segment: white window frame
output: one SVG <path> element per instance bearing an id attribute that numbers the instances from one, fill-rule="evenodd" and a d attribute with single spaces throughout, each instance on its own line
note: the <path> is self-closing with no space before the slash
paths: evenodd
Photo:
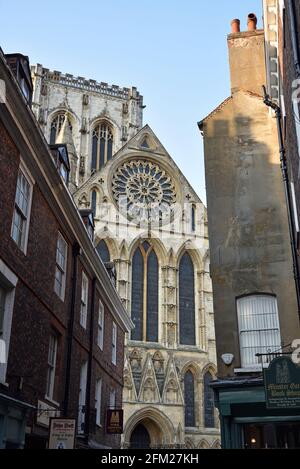
<path id="1" fill-rule="evenodd" d="M 80 319 L 80 324 L 85 330 L 87 326 L 87 321 L 88 301 L 88 293 L 89 287 L 88 278 L 84 271 L 82 271 L 81 295 Z"/>
<path id="2" fill-rule="evenodd" d="M 116 391 L 115 389 L 111 389 L 110 392 L 109 408 L 111 409 L 115 409 L 116 407 Z"/>
<path id="3" fill-rule="evenodd" d="M 45 398 L 48 400 L 53 401 L 54 396 L 55 382 L 57 360 L 58 338 L 56 334 L 53 331 L 50 335 L 49 340 L 48 352 L 47 373 L 46 394 Z"/>
<path id="4" fill-rule="evenodd" d="M 54 286 L 54 290 L 58 297 L 64 302 L 65 297 L 66 275 L 67 269 L 67 265 L 68 245 L 63 236 L 58 231 L 58 235 L 56 249 L 56 262 L 55 273 Z M 60 290 L 58 290 L 57 274 L 61 275 L 61 286 Z M 61 252 L 60 247 L 61 242 L 64 249 L 64 252 Z"/>
<path id="5" fill-rule="evenodd" d="M 2 331 L 0 334 L 0 349 L 1 353 L 0 360 L 0 383 L 6 384 L 7 363 L 8 361 L 12 321 L 14 305 L 15 293 L 16 285 L 17 287 L 18 278 L 0 258 L 0 286 L 4 289 L 5 293 L 4 310 L 3 318 Z"/>
<path id="6" fill-rule="evenodd" d="M 291 190 L 293 207 L 294 217 L 294 222 L 296 234 L 297 236 L 299 233 L 299 222 L 297 205 L 296 198 L 295 190 L 295 186 L 293 182 L 291 182 Z"/>
<path id="7" fill-rule="evenodd" d="M 242 297 L 237 299 L 237 309 L 239 332 L 240 356 L 242 370 L 248 369 L 255 371 L 268 363 L 267 357 L 261 357 L 261 360 L 255 356 L 258 353 L 279 353 L 281 349 L 281 339 L 277 300 L 276 296 L 265 294 L 258 294 Z M 270 344 L 265 343 L 270 337 L 274 343 Z M 259 327 L 263 323 L 265 327 Z M 269 304 L 265 301 L 269 299 Z M 264 312 L 260 312 L 263 308 Z M 248 358 L 247 355 L 247 348 L 248 350 Z"/>
<path id="8" fill-rule="evenodd" d="M 87 361 L 82 364 L 80 371 L 80 385 L 78 403 L 78 434 L 83 434 L 84 432 L 85 415 L 86 397 L 87 377 L 87 373 L 88 363 Z"/>
<path id="9" fill-rule="evenodd" d="M 32 202 L 33 191 L 34 181 L 30 173 L 27 168 L 22 159 L 21 159 L 19 168 L 18 173 L 17 183 L 15 197 L 14 210 L 11 229 L 11 236 L 21 251 L 26 255 L 27 255 L 28 240 L 29 234 L 30 221 Z M 25 213 L 22 207 L 20 207 L 17 200 L 19 179 L 22 175 L 27 183 L 29 188 L 27 202 L 27 209 Z M 15 216 L 21 217 L 23 221 L 24 230 L 20 241 L 14 237 Z"/>
<path id="10" fill-rule="evenodd" d="M 112 364 L 116 365 L 117 361 L 117 326 L 115 322 L 113 322 L 112 325 Z"/>
<path id="11" fill-rule="evenodd" d="M 96 381 L 95 392 L 95 401 L 96 421 L 96 425 L 100 427 L 102 426 L 101 423 L 101 416 L 102 396 L 102 379 L 100 378 L 99 377 Z"/>
<path id="12" fill-rule="evenodd" d="M 103 351 L 104 333 L 104 314 L 105 312 L 104 305 L 101 300 L 99 300 L 98 309 L 98 323 L 97 340 L 97 344 L 99 348 L 99 349 Z"/>

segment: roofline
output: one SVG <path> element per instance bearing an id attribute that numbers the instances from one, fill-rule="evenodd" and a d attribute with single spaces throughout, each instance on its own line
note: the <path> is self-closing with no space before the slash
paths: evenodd
<path id="1" fill-rule="evenodd" d="M 26 154 L 34 160 L 34 170 L 38 173 L 40 185 L 43 185 L 46 197 L 61 208 L 55 214 L 63 227 L 67 228 L 81 247 L 103 290 L 103 298 L 111 310 L 113 316 L 126 332 L 130 332 L 134 325 L 126 310 L 118 293 L 112 283 L 108 273 L 93 243 L 90 238 L 78 209 L 70 193 L 56 169 L 50 149 L 39 125 L 31 109 L 28 105 L 22 93 L 16 80 L 5 59 L 5 55 L 0 50 L 0 67 L 1 77 L 6 83 L 6 103 L 0 104 L 0 116 L 4 118 L 4 123 L 7 122 L 5 111 L 9 113 L 10 117 L 13 121 L 14 129 L 20 136 L 19 146 L 26 145 Z M 26 139 L 30 134 L 30 140 Z"/>

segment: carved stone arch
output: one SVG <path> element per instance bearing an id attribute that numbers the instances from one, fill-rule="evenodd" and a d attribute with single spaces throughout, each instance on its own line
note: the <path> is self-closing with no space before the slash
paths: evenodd
<path id="1" fill-rule="evenodd" d="M 165 247 L 161 241 L 155 238 L 151 237 L 151 233 L 146 232 L 134 240 L 131 244 L 128 249 L 129 253 L 129 259 L 131 259 L 135 252 L 138 246 L 144 242 L 144 241 L 148 241 L 151 245 L 156 253 L 159 265 L 161 266 L 165 265 L 167 257 L 167 253 Z"/>
<path id="2" fill-rule="evenodd" d="M 85 192 L 81 194 L 78 199 L 78 203 L 79 209 L 83 209 L 84 208 L 86 209 L 90 207 L 90 199 L 87 193 Z"/>
<path id="3" fill-rule="evenodd" d="M 67 114 L 68 119 L 69 119 L 73 129 L 75 125 L 79 126 L 79 121 L 80 121 L 77 115 L 71 110 L 66 106 L 59 106 L 51 111 L 48 116 L 47 121 L 49 126 L 56 117 L 60 114 Z"/>
<path id="4" fill-rule="evenodd" d="M 115 131 L 117 128 L 120 132 L 121 130 L 121 128 L 116 121 L 109 116 L 108 118 L 108 116 L 101 113 L 102 114 L 98 114 L 97 116 L 90 120 L 90 124 L 91 134 L 95 128 L 100 124 L 104 123 L 108 125 L 112 128 L 113 134 L 115 137 Z"/>
<path id="5" fill-rule="evenodd" d="M 123 240 L 120 245 L 119 249 L 120 255 L 120 259 L 124 260 L 128 260 L 129 259 L 129 255 L 127 243 Z"/>
<path id="6" fill-rule="evenodd" d="M 179 268 L 180 262 L 182 257 L 185 253 L 189 254 L 193 263 L 195 272 L 203 270 L 203 259 L 202 259 L 200 254 L 199 249 L 197 249 L 193 241 L 187 240 L 179 249 L 176 256 L 177 258 L 177 268 Z"/>
<path id="7" fill-rule="evenodd" d="M 161 411 L 152 406 L 147 407 L 134 413 L 127 421 L 124 430 L 124 441 L 123 445 L 126 449 L 130 447 L 130 442 L 131 434 L 138 424 L 143 424 L 146 428 L 149 434 L 151 442 L 150 443 L 152 448 L 156 448 L 169 446 L 171 447 L 174 443 L 174 439 L 176 434 L 174 426 L 170 419 Z"/>
<path id="8" fill-rule="evenodd" d="M 97 247 L 98 243 L 102 240 L 104 240 L 107 246 L 108 250 L 110 254 L 110 259 L 111 263 L 114 260 L 119 258 L 119 250 L 117 242 L 111 237 L 109 231 L 105 231 L 104 229 L 95 234 L 95 246 Z"/>
<path id="9" fill-rule="evenodd" d="M 217 369 L 215 365 L 216 364 L 211 363 L 207 363 L 203 368 L 201 372 L 202 378 L 208 371 L 211 374 L 213 379 L 216 379 L 217 375 Z"/>
<path id="10" fill-rule="evenodd" d="M 156 143 L 154 139 L 149 132 L 144 132 L 139 136 L 138 141 L 138 145 L 145 150 L 155 150 L 157 147 Z M 147 146 L 143 143 L 147 142 Z"/>
<path id="11" fill-rule="evenodd" d="M 183 381 L 185 373 L 188 371 L 190 371 L 193 373 L 195 380 L 199 380 L 199 379 L 201 376 L 201 370 L 199 365 L 195 362 L 191 360 L 186 363 L 185 363 L 180 372 L 180 380 Z"/>
<path id="12" fill-rule="evenodd" d="M 188 449 L 194 449 L 195 447 L 193 442 L 191 438 L 185 438 L 185 448 Z"/>
<path id="13" fill-rule="evenodd" d="M 169 251 L 168 258 L 168 265 L 171 267 L 175 268 L 176 266 L 176 259 L 175 254 L 173 249 L 172 247 Z"/>
<path id="14" fill-rule="evenodd" d="M 216 440 L 211 447 L 213 449 L 221 449 L 221 444 L 220 440 Z"/>
<path id="15" fill-rule="evenodd" d="M 204 439 L 203 439 L 198 443 L 197 447 L 200 449 L 210 449 L 210 446 L 208 442 Z"/>

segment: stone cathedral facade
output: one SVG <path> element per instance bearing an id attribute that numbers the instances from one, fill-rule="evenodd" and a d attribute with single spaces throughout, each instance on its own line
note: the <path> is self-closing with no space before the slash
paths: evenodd
<path id="1" fill-rule="evenodd" d="M 115 269 L 117 289 L 136 326 L 127 339 L 123 398 L 124 420 L 123 447 L 167 447 L 212 448 L 219 447 L 218 417 L 214 408 L 213 397 L 209 384 L 216 374 L 215 337 L 214 331 L 212 289 L 210 277 L 206 211 L 204 205 L 150 127 L 143 125 L 143 98 L 135 88 L 124 88 L 48 70 L 37 64 L 32 70 L 34 86 L 33 109 L 48 143 L 67 143 L 71 169 L 69 186 L 75 202 L 80 209 L 92 209 L 95 222 L 95 247 L 108 268 Z"/>

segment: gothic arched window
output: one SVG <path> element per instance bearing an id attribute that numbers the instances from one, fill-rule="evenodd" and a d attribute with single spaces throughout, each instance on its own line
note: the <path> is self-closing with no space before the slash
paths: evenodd
<path id="1" fill-rule="evenodd" d="M 186 252 L 181 259 L 179 267 L 179 324 L 180 332 L 179 336 L 180 344 L 185 345 L 195 345 L 195 299 L 194 276 L 194 268 L 192 260 L 189 254 Z"/>
<path id="2" fill-rule="evenodd" d="M 110 255 L 106 242 L 103 240 L 101 240 L 98 244 L 96 249 L 101 258 L 103 262 L 110 262 Z"/>
<path id="3" fill-rule="evenodd" d="M 196 209 L 194 205 L 192 205 L 191 212 L 191 226 L 192 232 L 195 232 L 196 230 Z"/>
<path id="4" fill-rule="evenodd" d="M 91 170 L 98 170 L 102 168 L 112 157 L 113 147 L 113 132 L 111 126 L 105 122 L 101 122 L 94 128 L 92 136 L 92 151 L 91 166 Z"/>
<path id="5" fill-rule="evenodd" d="M 213 390 L 210 385 L 210 384 L 213 380 L 213 378 L 210 372 L 207 372 L 204 377 L 204 415 L 205 427 L 208 428 L 213 428 L 215 427 L 214 406 L 214 397 Z"/>
<path id="6" fill-rule="evenodd" d="M 94 217 L 96 217 L 97 205 L 97 192 L 94 188 L 94 190 L 92 190 L 91 195 L 91 207 L 93 214 Z"/>
<path id="7" fill-rule="evenodd" d="M 159 271 L 158 260 L 155 252 L 149 243 L 146 241 L 135 250 L 132 262 L 132 288 L 131 311 L 131 316 L 135 326 L 131 335 L 132 340 L 152 342 L 158 342 L 158 293 Z"/>
<path id="8" fill-rule="evenodd" d="M 51 122 L 50 131 L 50 145 L 55 144 L 56 140 L 57 137 L 61 129 L 65 119 L 66 113 L 64 112 L 60 112 L 55 116 Z M 72 131 L 72 125 L 70 120 L 68 117 L 68 122 L 70 130 Z"/>
<path id="9" fill-rule="evenodd" d="M 193 373 L 189 370 L 185 373 L 184 378 L 184 390 L 185 412 L 185 426 L 188 427 L 195 427 L 195 396 L 194 381 L 194 377 Z"/>

